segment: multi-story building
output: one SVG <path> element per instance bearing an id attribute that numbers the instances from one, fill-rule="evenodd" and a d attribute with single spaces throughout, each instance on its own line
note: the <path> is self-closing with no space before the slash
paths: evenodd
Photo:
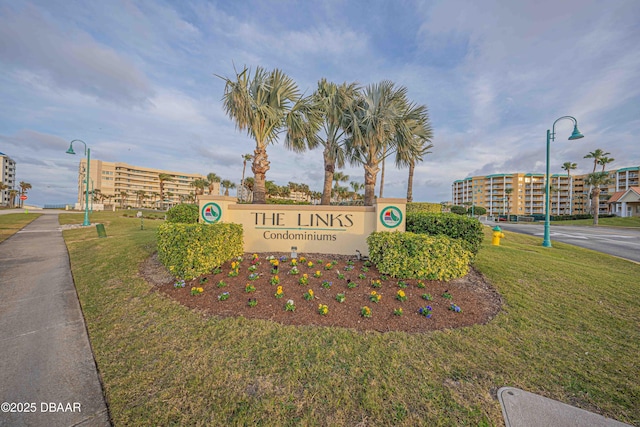
<path id="1" fill-rule="evenodd" d="M 122 208 L 131 207 L 143 207 L 168 208 L 179 203 L 195 199 L 196 188 L 191 184 L 196 180 L 206 180 L 204 175 L 163 170 L 130 165 L 119 162 L 108 162 L 91 159 L 89 171 L 89 191 L 98 202 L 114 205 Z M 79 166 L 78 183 L 78 204 L 84 210 L 86 174 L 86 159 L 82 159 Z M 161 199 L 160 174 L 170 175 L 170 179 L 163 181 L 163 200 Z M 219 194 L 220 190 L 219 183 L 212 183 L 211 194 Z M 205 192 L 209 192 L 209 188 L 205 188 Z"/>
<path id="2" fill-rule="evenodd" d="M 11 200 L 10 191 L 15 189 L 16 166 L 15 161 L 5 154 L 0 151 L 0 185 L 0 205 L 7 206 L 11 206 Z"/>
<path id="3" fill-rule="evenodd" d="M 493 216 L 505 214 L 526 215 L 544 215 L 545 199 L 545 174 L 513 173 L 470 177 L 455 181 L 452 186 L 452 205 L 482 206 L 487 210 L 487 214 Z M 550 176 L 550 214 L 555 215 L 565 215 L 587 213 L 589 209 L 589 186 L 584 184 L 588 174 L 580 175 L 556 174 Z M 616 192 L 625 191 L 631 187 L 637 187 L 639 167 L 632 167 L 609 171 L 610 184 L 601 187 L 601 194 L 600 213 L 606 213 L 610 211 L 608 200 L 611 195 Z"/>

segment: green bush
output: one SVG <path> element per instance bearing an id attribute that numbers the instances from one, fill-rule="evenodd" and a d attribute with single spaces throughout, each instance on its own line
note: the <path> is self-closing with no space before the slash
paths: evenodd
<path id="1" fill-rule="evenodd" d="M 480 206 L 474 206 L 473 209 L 471 208 L 468 209 L 468 213 L 470 214 L 472 213 L 479 216 L 484 215 L 488 212 L 487 211 L 484 207 Z"/>
<path id="2" fill-rule="evenodd" d="M 411 202 L 406 205 L 406 214 L 417 212 L 432 213 L 442 213 L 442 208 L 441 204 L 437 203 L 417 202 Z"/>
<path id="3" fill-rule="evenodd" d="M 188 280 L 210 272 L 217 267 L 221 266 L 226 260 L 243 255 L 243 233 L 242 226 L 238 224 L 223 223 L 213 224 L 189 224 L 164 222 L 158 226 L 157 237 L 158 255 L 159 259 L 174 276 Z"/>
<path id="4" fill-rule="evenodd" d="M 452 206 L 450 209 L 451 213 L 453 213 L 459 215 L 466 215 L 467 213 L 467 208 L 466 208 L 463 206 Z"/>
<path id="5" fill-rule="evenodd" d="M 275 199 L 269 198 L 265 200 L 267 204 L 291 205 L 309 205 L 312 203 L 305 201 L 298 201 L 287 199 Z"/>
<path id="6" fill-rule="evenodd" d="M 380 272 L 396 278 L 413 278 L 431 280 L 448 280 L 466 275 L 472 258 L 472 253 L 463 247 L 460 241 L 446 236 L 429 236 L 422 234 L 394 232 L 374 232 L 367 239 L 370 260 L 374 263 Z"/>
<path id="7" fill-rule="evenodd" d="M 167 221 L 174 223 L 197 223 L 199 216 L 198 206 L 193 204 L 178 204 L 167 211 Z"/>
<path id="8" fill-rule="evenodd" d="M 482 224 L 477 219 L 450 213 L 436 214 L 416 213 L 408 214 L 406 218 L 406 230 L 413 233 L 433 235 L 445 235 L 451 238 L 463 240 L 465 247 L 474 254 L 477 254 L 482 244 L 484 237 Z"/>

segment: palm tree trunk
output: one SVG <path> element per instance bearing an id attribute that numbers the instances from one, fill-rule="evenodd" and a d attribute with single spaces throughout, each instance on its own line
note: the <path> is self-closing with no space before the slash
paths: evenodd
<path id="1" fill-rule="evenodd" d="M 239 200 L 244 201 L 244 196 L 245 190 L 244 186 L 245 174 L 247 160 L 245 158 L 243 161 L 243 167 L 241 183 L 240 190 L 241 191 L 240 196 L 241 196 Z"/>
<path id="2" fill-rule="evenodd" d="M 598 225 L 599 215 L 599 201 L 600 189 L 596 186 L 593 190 L 594 209 L 593 218 L 593 223 L 594 225 Z"/>
<path id="3" fill-rule="evenodd" d="M 365 174 L 365 180 L 364 187 L 365 191 L 364 200 L 364 206 L 373 206 L 375 199 L 375 190 L 376 176 L 379 169 L 377 164 L 371 165 L 364 164 Z"/>
<path id="4" fill-rule="evenodd" d="M 411 161 L 409 165 L 409 172 L 407 190 L 407 202 L 409 203 L 413 201 L 412 192 L 413 180 L 414 174 L 415 162 Z"/>
<path id="5" fill-rule="evenodd" d="M 252 166 L 252 172 L 253 170 L 255 180 L 253 192 L 253 204 L 266 204 L 266 173 L 269 169 L 269 162 L 265 147 L 258 147 L 254 152 L 254 160 Z"/>
<path id="6" fill-rule="evenodd" d="M 385 168 L 386 158 L 383 158 L 382 161 L 381 176 L 381 180 L 379 194 L 379 198 L 382 198 L 383 196 L 384 179 L 385 175 Z M 386 145 L 385 147 L 385 152 L 386 150 Z"/>
<path id="7" fill-rule="evenodd" d="M 328 146 L 324 151 L 323 155 L 324 159 L 324 180 L 323 191 L 321 199 L 321 205 L 330 205 L 331 199 L 332 186 L 335 169 L 335 161 L 331 158 Z"/>

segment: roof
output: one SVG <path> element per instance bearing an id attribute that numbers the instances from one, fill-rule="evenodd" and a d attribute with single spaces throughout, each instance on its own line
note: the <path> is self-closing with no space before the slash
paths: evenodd
<path id="1" fill-rule="evenodd" d="M 616 171 L 615 172 L 633 171 L 635 171 L 640 170 L 640 167 L 636 166 L 637 167 L 631 167 L 619 169 Z"/>
<path id="2" fill-rule="evenodd" d="M 626 190 L 624 191 L 620 191 L 613 193 L 609 200 L 608 199 L 608 203 L 613 203 L 618 201 L 626 192 Z"/>
<path id="3" fill-rule="evenodd" d="M 631 187 L 624 191 L 617 192 L 612 195 L 608 202 L 609 203 L 614 203 L 618 202 L 625 197 L 630 194 L 634 192 L 637 197 L 640 197 L 640 187 L 636 186 L 637 187 Z"/>

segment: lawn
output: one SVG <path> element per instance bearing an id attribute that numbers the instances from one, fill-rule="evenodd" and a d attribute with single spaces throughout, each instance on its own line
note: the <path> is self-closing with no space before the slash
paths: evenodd
<path id="1" fill-rule="evenodd" d="M 161 221 L 146 221 L 142 231 L 139 220 L 112 213 L 94 213 L 91 220 L 105 222 L 108 239 L 97 238 L 94 228 L 65 230 L 64 235 L 70 254 L 73 274 L 115 425 L 503 425 L 501 410 L 494 393 L 502 386 L 514 386 L 632 424 L 640 424 L 640 367 L 637 362 L 640 347 L 640 300 L 638 288 L 640 265 L 558 242 L 550 249 L 541 247 L 537 238 L 515 234 L 500 247 L 490 246 L 490 229 L 475 266 L 486 275 L 505 299 L 503 310 L 490 324 L 421 334 L 365 332 L 333 327 L 287 326 L 265 320 L 209 317 L 184 307 L 156 291 L 138 275 L 138 265 L 155 251 L 155 229 Z M 60 223 L 81 223 L 82 215 L 61 214 Z"/>
<path id="2" fill-rule="evenodd" d="M 610 217 L 606 218 L 599 218 L 599 226 L 622 227 L 640 227 L 640 217 Z M 593 219 L 580 219 L 582 220 L 558 221 L 553 221 L 550 223 L 557 225 L 593 226 Z"/>
<path id="3" fill-rule="evenodd" d="M 23 213 L 13 213 L 11 214 L 0 215 L 0 242 L 5 240 L 14 234 L 41 215 L 32 213 L 31 214 Z"/>

